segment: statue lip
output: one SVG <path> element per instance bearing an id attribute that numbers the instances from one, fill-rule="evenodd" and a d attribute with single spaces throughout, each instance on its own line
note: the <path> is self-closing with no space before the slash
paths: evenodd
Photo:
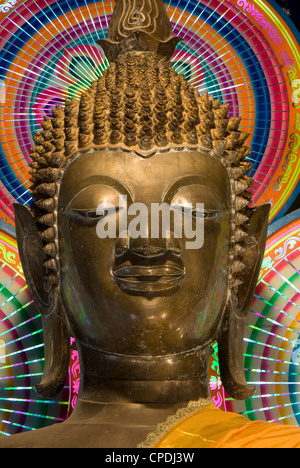
<path id="1" fill-rule="evenodd" d="M 112 275 L 114 279 L 122 288 L 131 290 L 132 291 L 163 291 L 175 287 L 185 274 L 185 269 L 172 265 L 157 265 L 149 266 L 131 265 L 129 266 L 125 266 L 112 270 Z"/>

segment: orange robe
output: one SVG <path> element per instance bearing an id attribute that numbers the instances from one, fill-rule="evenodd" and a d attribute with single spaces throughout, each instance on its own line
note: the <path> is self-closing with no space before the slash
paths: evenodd
<path id="1" fill-rule="evenodd" d="M 270 423 L 263 421 L 250 421 L 244 416 L 220 410 L 211 404 L 188 416 L 170 428 L 166 434 L 154 445 L 154 448 L 265 448 L 300 448 L 300 427 L 283 425 L 275 423 Z"/>

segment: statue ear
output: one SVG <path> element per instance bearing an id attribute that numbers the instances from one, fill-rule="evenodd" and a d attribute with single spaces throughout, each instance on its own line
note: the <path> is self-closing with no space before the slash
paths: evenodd
<path id="1" fill-rule="evenodd" d="M 18 245 L 20 257 L 25 276 L 32 299 L 38 312 L 41 313 L 44 335 L 44 341 L 45 359 L 43 377 L 41 383 L 35 387 L 39 395 L 46 398 L 52 398 L 58 394 L 65 384 L 68 372 L 70 339 L 67 330 L 63 305 L 60 299 L 60 294 L 59 287 L 49 287 L 45 277 L 45 270 L 44 263 L 46 256 L 43 251 L 43 243 L 38 231 L 36 223 L 29 208 L 23 205 L 18 204 L 14 204 L 16 231 Z"/>
<path id="2" fill-rule="evenodd" d="M 245 399 L 250 397 L 255 391 L 255 387 L 247 384 L 244 373 L 243 343 L 244 333 L 244 322 L 250 306 L 256 286 L 263 258 L 267 236 L 268 222 L 270 207 L 269 205 L 264 205 L 253 209 L 249 222 L 248 236 L 245 241 L 245 247 L 240 255 L 240 260 L 245 266 L 244 270 L 239 273 L 240 285 L 232 288 L 218 336 L 219 356 L 219 361 L 221 377 L 222 382 L 226 391 L 232 398 L 239 399 Z"/>

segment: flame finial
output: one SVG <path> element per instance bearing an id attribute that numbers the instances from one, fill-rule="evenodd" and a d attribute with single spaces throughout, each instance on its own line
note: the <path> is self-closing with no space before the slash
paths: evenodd
<path id="1" fill-rule="evenodd" d="M 148 51 L 157 53 L 170 59 L 180 39 L 172 35 L 172 27 L 165 8 L 163 0 L 117 0 L 109 26 L 107 39 L 103 39 L 98 42 L 105 52 L 108 59 L 112 62 L 120 55 L 129 51 L 138 51 L 143 52 Z"/>

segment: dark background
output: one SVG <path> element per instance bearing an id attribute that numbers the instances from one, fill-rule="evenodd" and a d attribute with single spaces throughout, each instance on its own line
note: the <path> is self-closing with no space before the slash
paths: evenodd
<path id="1" fill-rule="evenodd" d="M 300 33 L 300 0 L 274 0 L 274 4 L 275 3 L 279 6 L 284 9 L 285 14 L 287 14 L 288 18 L 292 21 Z M 289 213 L 295 211 L 295 210 L 300 208 L 300 193 L 297 198 L 293 204 L 291 206 L 287 213 Z M 299 45 L 299 55 L 300 53 L 300 43 Z"/>
<path id="2" fill-rule="evenodd" d="M 275 3 L 285 10 L 286 13 L 293 22 L 299 31 L 300 31 L 300 0 L 274 0 Z"/>

